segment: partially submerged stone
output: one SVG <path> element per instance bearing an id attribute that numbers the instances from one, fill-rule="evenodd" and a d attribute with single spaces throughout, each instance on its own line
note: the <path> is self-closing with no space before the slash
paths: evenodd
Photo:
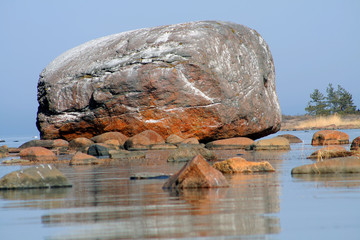
<path id="1" fill-rule="evenodd" d="M 146 152 L 144 151 L 136 151 L 118 150 L 111 150 L 109 151 L 110 157 L 111 159 L 128 160 L 140 159 L 144 159 L 146 156 Z"/>
<path id="2" fill-rule="evenodd" d="M 360 137 L 356 137 L 352 142 L 350 148 L 351 151 L 359 151 L 360 149 Z"/>
<path id="3" fill-rule="evenodd" d="M 3 158 L 8 156 L 9 152 L 9 148 L 5 145 L 1 146 L 0 147 L 0 158 Z"/>
<path id="4" fill-rule="evenodd" d="M 100 164 L 101 162 L 101 160 L 91 155 L 86 154 L 81 152 L 77 152 L 71 159 L 69 165 L 91 165 Z"/>
<path id="5" fill-rule="evenodd" d="M 278 135 L 278 137 L 283 137 L 287 139 L 288 139 L 289 143 L 302 143 L 303 141 L 299 138 L 298 137 L 291 134 L 281 134 L 283 135 Z"/>
<path id="6" fill-rule="evenodd" d="M 343 132 L 335 130 L 322 130 L 314 133 L 314 136 L 313 134 L 311 145 L 315 146 L 322 145 L 334 145 L 349 144 L 349 135 Z"/>
<path id="7" fill-rule="evenodd" d="M 94 144 L 88 147 L 87 154 L 90 155 L 101 158 L 108 158 L 110 157 L 109 150 L 108 148 L 99 144 Z"/>
<path id="8" fill-rule="evenodd" d="M 257 151 L 262 150 L 290 150 L 290 146 L 289 142 L 286 138 L 280 137 L 273 137 L 275 138 L 259 140 L 257 141 L 253 144 L 249 146 L 249 150 L 253 150 Z"/>
<path id="9" fill-rule="evenodd" d="M 134 136 L 129 138 L 124 144 L 125 149 L 130 150 L 146 150 L 150 149 L 152 145 L 160 144 L 164 144 L 165 142 L 161 135 L 160 135 L 154 131 L 150 130 L 146 130 Z"/>
<path id="10" fill-rule="evenodd" d="M 213 141 L 206 144 L 206 148 L 211 149 L 221 150 L 236 149 L 245 149 L 255 142 L 254 141 L 254 140 L 244 137 L 239 137 L 235 138 L 231 138 Z"/>
<path id="11" fill-rule="evenodd" d="M 216 156 L 209 150 L 205 148 L 201 145 L 192 145 L 181 144 L 179 147 L 170 154 L 167 160 L 169 162 L 174 162 L 189 161 L 196 156 L 200 154 L 201 155 L 207 160 L 215 160 Z"/>
<path id="12" fill-rule="evenodd" d="M 142 172 L 140 173 L 136 173 L 130 176 L 130 179 L 133 180 L 150 179 L 167 179 L 171 176 L 169 174 L 161 173 L 146 172 Z"/>
<path id="13" fill-rule="evenodd" d="M 217 162 L 212 166 L 216 169 L 223 173 L 242 173 L 263 172 L 274 172 L 275 170 L 271 165 L 270 163 L 266 161 L 258 162 L 250 162 L 243 158 L 239 157 L 235 157 L 219 162 Z"/>
<path id="14" fill-rule="evenodd" d="M 21 159 L 26 159 L 34 162 L 53 161 L 57 160 L 57 158 L 55 154 L 50 150 L 42 147 L 31 147 L 23 149 L 22 149 L 19 154 Z"/>
<path id="15" fill-rule="evenodd" d="M 327 146 L 325 147 L 320 149 L 312 153 L 308 158 L 309 159 L 315 159 L 319 161 L 321 161 L 325 159 L 350 156 L 353 154 L 351 152 L 346 150 L 344 147 L 340 146 Z"/>
<path id="16" fill-rule="evenodd" d="M 304 165 L 302 166 L 296 167 L 292 169 L 291 174 L 319 174 L 336 173 L 334 174 L 341 173 L 360 173 L 360 157 L 352 156 L 351 157 L 337 158 L 317 162 L 313 164 Z"/>
<path id="17" fill-rule="evenodd" d="M 162 188 L 169 189 L 200 188 L 207 188 L 228 187 L 229 185 L 227 181 L 221 172 L 217 170 L 210 166 L 207 162 L 201 155 L 197 155 L 197 156 L 187 163 L 184 166 L 181 170 L 172 176 L 167 180 Z"/>
<path id="18" fill-rule="evenodd" d="M 32 167 L 10 173 L 6 175 L 0 179 L 0 190 L 17 189 L 40 188 L 70 187 L 73 186 L 69 182 L 67 178 L 58 170 L 54 167 L 50 165 L 39 165 L 41 166 Z"/>

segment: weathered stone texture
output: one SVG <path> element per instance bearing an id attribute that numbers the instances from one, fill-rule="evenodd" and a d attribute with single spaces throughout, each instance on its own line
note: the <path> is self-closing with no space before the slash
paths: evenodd
<path id="1" fill-rule="evenodd" d="M 195 137 L 202 142 L 233 137 L 246 136 L 255 139 L 277 131 L 280 129 L 281 115 L 278 99 L 275 90 L 275 74 L 273 60 L 268 46 L 260 35 L 254 30 L 238 24 L 212 21 L 202 21 L 138 30 L 116 34 L 93 40 L 67 51 L 49 64 L 41 73 L 38 85 L 38 106 L 37 125 L 43 139 L 63 138 L 69 140 L 79 137 L 91 138 L 104 132 L 117 131 L 127 136 L 132 136 L 149 129 L 156 131 L 165 139 L 173 133 L 185 139 Z"/>

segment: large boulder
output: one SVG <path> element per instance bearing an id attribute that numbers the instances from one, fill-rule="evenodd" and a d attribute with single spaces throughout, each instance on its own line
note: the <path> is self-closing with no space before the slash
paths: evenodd
<path id="1" fill-rule="evenodd" d="M 164 183 L 163 188 L 168 189 L 201 188 L 208 188 L 227 187 L 229 186 L 227 181 L 221 172 L 217 170 L 210 166 L 204 158 L 200 154 L 184 165 L 184 167 L 180 171 L 173 175 Z"/>
<path id="2" fill-rule="evenodd" d="M 41 166 L 32 167 L 17 171 L 12 172 L 6 175 L 0 179 L 0 190 L 13 189 L 43 188 L 62 187 L 70 187 L 72 186 L 69 182 L 67 178 L 58 170 L 54 167 L 50 165 L 39 165 Z"/>
<path id="3" fill-rule="evenodd" d="M 234 23 L 210 21 L 200 21 L 138 30 L 116 34 L 89 41 L 66 52 L 55 59 L 41 72 L 38 84 L 38 103 L 37 126 L 43 139 L 63 138 L 69 140 L 80 136 L 89 138 L 104 132 L 117 131 L 129 136 L 135 135 L 145 130 L 154 130 L 165 138 L 173 133 L 185 139 L 195 137 L 201 142 L 234 137 L 245 136 L 255 139 L 278 131 L 281 123 L 281 113 L 277 95 L 275 91 L 275 75 L 273 59 L 268 46 L 262 37 L 253 29 Z"/>
<path id="4" fill-rule="evenodd" d="M 349 135 L 343 132 L 335 130 L 322 130 L 315 132 L 313 135 L 311 144 L 315 146 L 322 145 L 334 145 L 349 144 Z"/>

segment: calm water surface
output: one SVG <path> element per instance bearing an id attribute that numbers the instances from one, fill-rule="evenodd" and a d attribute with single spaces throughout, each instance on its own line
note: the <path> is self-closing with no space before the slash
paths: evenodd
<path id="1" fill-rule="evenodd" d="M 65 189 L 49 189 L 13 191 L 0 191 L 0 239 L 158 239 L 341 239 L 360 239 L 360 175 L 336 175 L 291 177 L 290 171 L 294 167 L 313 162 L 305 158 L 320 147 L 311 147 L 310 142 L 314 131 L 285 132 L 300 137 L 305 143 L 291 145 L 292 151 L 270 152 L 219 151 L 215 153 L 221 159 L 241 155 L 248 160 L 257 161 L 268 160 L 276 170 L 276 173 L 226 175 L 231 188 L 192 190 L 173 192 L 161 189 L 165 180 L 129 180 L 132 174 L 140 172 L 154 172 L 173 173 L 179 170 L 184 164 L 166 163 L 166 151 L 149 152 L 146 159 L 116 162 L 108 165 L 71 167 L 64 164 L 55 165 L 72 181 L 73 187 Z M 18 166 L 0 166 L 0 177 L 19 168 Z M 343 130 L 350 135 L 350 141 L 360 135 L 360 130 Z"/>

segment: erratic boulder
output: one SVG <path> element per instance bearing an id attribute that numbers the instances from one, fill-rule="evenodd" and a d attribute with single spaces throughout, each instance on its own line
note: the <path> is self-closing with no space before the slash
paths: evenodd
<path id="1" fill-rule="evenodd" d="M 41 188 L 64 187 L 71 187 L 71 185 L 66 177 L 58 170 L 54 167 L 50 165 L 39 165 L 41 166 L 32 167 L 10 173 L 6 175 L 0 179 L 0 190 L 13 189 Z"/>
<path id="2" fill-rule="evenodd" d="M 200 21 L 131 31 L 112 35 L 93 40 L 71 49 L 55 59 L 41 72 L 38 84 L 38 103 L 37 126 L 43 139 L 63 138 L 69 140 L 79 137 L 90 138 L 105 132 L 116 131 L 128 136 L 133 136 L 146 130 L 154 130 L 164 137 L 174 134 L 185 139 L 195 137 L 201 142 L 234 137 L 245 136 L 255 139 L 278 131 L 281 123 L 281 113 L 277 95 L 275 91 L 275 76 L 273 59 L 268 46 L 264 40 L 255 30 L 235 23 L 211 21 Z"/>

